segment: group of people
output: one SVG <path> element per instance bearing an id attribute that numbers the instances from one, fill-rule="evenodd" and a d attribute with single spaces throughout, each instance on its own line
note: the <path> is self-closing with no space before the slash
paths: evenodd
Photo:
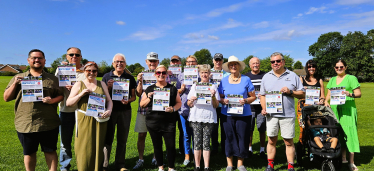
<path id="1" fill-rule="evenodd" d="M 247 65 L 234 56 L 228 57 L 228 62 L 224 63 L 223 55 L 218 53 L 213 56 L 213 69 L 207 64 L 198 64 L 197 58 L 193 55 L 187 56 L 185 66 L 198 65 L 198 82 L 191 85 L 184 84 L 184 72 L 178 75 L 176 86 L 170 84 L 169 76 L 173 74 L 165 65 L 159 65 L 158 54 L 153 52 L 147 54 L 146 63 L 149 70 L 154 70 L 156 83 L 143 89 L 143 74 L 139 72 L 136 82 L 133 76 L 125 72 L 126 64 L 126 57 L 120 52 L 113 57 L 113 70 L 103 76 L 102 81 L 96 79 L 99 69 L 97 64 L 91 61 L 81 65 L 82 54 L 80 48 L 72 47 L 67 50 L 66 57 L 69 64 L 75 64 L 77 82 L 73 85 L 59 86 L 57 77 L 43 71 L 46 59 L 44 53 L 37 49 L 31 50 L 28 55 L 29 71 L 13 76 L 4 93 L 4 101 L 15 100 L 15 124 L 18 136 L 23 148 L 25 169 L 29 171 L 35 170 L 36 162 L 36 154 L 39 144 L 45 156 L 49 170 L 57 170 L 58 160 L 56 151 L 59 132 L 61 141 L 60 154 L 61 171 L 70 170 L 72 155 L 72 139 L 74 134 L 76 163 L 79 171 L 108 170 L 109 162 L 116 125 L 117 127 L 117 142 L 115 164 L 116 170 L 125 171 L 126 143 L 130 129 L 131 117 L 131 103 L 139 97 L 135 129 L 138 134 L 137 144 L 139 159 L 133 169 L 141 169 L 144 163 L 144 151 L 147 132 L 150 134 L 154 149 L 152 164 L 158 166 L 159 171 L 164 171 L 163 144 L 164 139 L 167 153 L 168 171 L 175 171 L 176 145 L 176 126 L 180 130 L 179 145 L 179 152 L 185 156 L 183 164 L 188 165 L 194 160 L 196 171 L 203 167 L 200 161 L 202 155 L 204 160 L 204 171 L 210 171 L 209 164 L 210 155 L 218 152 L 219 141 L 218 130 L 221 129 L 221 150 L 225 154 L 227 162 L 226 171 L 234 170 L 234 157 L 236 157 L 238 170 L 245 171 L 244 160 L 253 154 L 252 143 L 255 122 L 260 135 L 260 156 L 268 160 L 267 171 L 273 171 L 279 130 L 286 146 L 286 153 L 288 164 L 288 170 L 294 170 L 295 147 L 293 141 L 295 134 L 295 116 L 294 98 L 305 99 L 305 86 L 312 85 L 321 87 L 320 104 L 329 106 L 330 90 L 324 95 L 323 79 L 319 77 L 316 63 L 310 59 L 305 66 L 307 77 L 300 77 L 286 68 L 283 54 L 276 52 L 270 55 L 272 71 L 266 73 L 260 70 L 260 59 L 254 56 L 249 62 L 251 71 L 245 74 L 241 74 Z M 339 60 L 334 66 L 337 76 L 332 78 L 327 85 L 327 89 L 345 86 L 346 103 L 342 105 L 330 105 L 341 124 L 345 134 L 340 139 L 348 150 L 351 169 L 358 170 L 354 163 L 354 153 L 359 151 L 357 131 L 357 112 L 354 99 L 361 97 L 360 86 L 356 77 L 345 73 L 347 66 L 343 60 Z M 26 76 L 42 76 L 44 98 L 39 102 L 22 102 L 21 80 Z M 197 83 L 212 83 L 212 70 L 222 71 L 223 77 L 219 85 L 212 84 L 209 88 L 211 100 L 210 105 L 197 103 L 196 90 Z M 92 92 L 106 96 L 106 109 L 99 118 L 85 115 L 89 96 Z M 283 108 L 282 113 L 267 113 L 265 94 L 269 91 L 278 91 L 282 92 Z M 129 79 L 129 99 L 120 101 L 111 100 L 113 85 L 116 78 Z M 169 107 L 164 107 L 164 111 L 154 110 L 152 105 L 155 88 L 170 89 Z M 238 101 L 244 107 L 241 114 L 228 112 L 229 102 L 227 96 L 238 95 L 244 98 Z M 181 64 L 181 58 L 175 55 L 171 57 L 170 65 Z M 265 145 L 266 131 L 268 136 L 267 155 L 265 153 Z M 259 105 L 250 105 L 257 98 L 261 99 Z M 343 150 L 343 163 L 347 162 L 345 150 Z M 255 95 L 255 89 L 260 89 L 259 94 Z M 60 113 L 56 114 L 58 102 Z"/>

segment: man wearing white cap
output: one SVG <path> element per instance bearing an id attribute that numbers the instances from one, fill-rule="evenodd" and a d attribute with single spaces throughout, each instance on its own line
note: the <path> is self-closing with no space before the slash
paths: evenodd
<path id="1" fill-rule="evenodd" d="M 143 156 L 144 154 L 145 142 L 147 134 L 147 129 L 145 121 L 146 108 L 141 108 L 139 104 L 137 115 L 135 127 L 135 132 L 138 132 L 138 139 L 137 146 L 139 155 L 139 159 L 133 169 L 135 169 L 133 170 L 139 169 L 143 166 L 144 160 Z M 147 65 L 149 70 L 155 70 L 159 63 L 158 54 L 154 52 L 151 52 L 147 54 L 146 65 Z M 139 73 L 137 77 L 137 85 L 136 92 L 137 96 L 141 99 L 141 96 L 143 92 L 143 73 Z M 156 166 L 156 161 L 154 157 L 152 160 L 152 164 Z M 140 104 L 140 99 L 139 102 Z"/>

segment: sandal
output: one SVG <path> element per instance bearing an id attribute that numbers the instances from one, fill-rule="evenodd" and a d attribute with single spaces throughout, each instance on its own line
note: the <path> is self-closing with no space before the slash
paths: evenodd
<path id="1" fill-rule="evenodd" d="M 349 162 L 345 159 L 342 159 L 342 163 L 347 163 Z"/>
<path id="2" fill-rule="evenodd" d="M 351 163 L 349 165 L 349 169 L 352 171 L 358 171 L 358 169 L 356 165 Z"/>

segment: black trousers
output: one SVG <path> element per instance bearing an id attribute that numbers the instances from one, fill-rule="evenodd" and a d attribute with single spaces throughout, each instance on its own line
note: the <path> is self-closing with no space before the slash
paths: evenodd
<path id="1" fill-rule="evenodd" d="M 221 149 L 224 153 L 225 149 L 225 133 L 224 128 L 222 124 L 222 120 L 221 107 L 217 107 L 219 108 L 216 108 L 217 118 L 217 124 L 214 124 L 213 132 L 212 133 L 211 137 L 212 147 L 212 151 L 218 151 L 219 143 L 218 138 L 219 126 L 221 129 Z"/>
<path id="2" fill-rule="evenodd" d="M 148 127 L 147 128 L 149 133 L 151 137 L 154 149 L 154 152 L 158 167 L 163 165 L 163 151 L 162 147 L 163 145 L 162 136 L 164 139 L 167 152 L 168 167 L 171 168 L 175 168 L 174 164 L 175 162 L 176 149 L 175 148 L 175 137 L 176 135 L 175 130 L 172 132 L 168 132 L 153 130 L 152 128 Z"/>

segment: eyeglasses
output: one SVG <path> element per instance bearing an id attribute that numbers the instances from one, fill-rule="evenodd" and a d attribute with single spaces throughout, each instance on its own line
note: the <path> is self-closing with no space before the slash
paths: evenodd
<path id="1" fill-rule="evenodd" d="M 160 74 L 164 75 L 167 75 L 167 71 L 161 71 L 163 72 L 158 71 L 157 73 L 156 71 L 156 75 L 162 75 Z"/>
<path id="2" fill-rule="evenodd" d="M 77 57 L 80 57 L 82 55 L 80 54 L 76 54 L 70 53 L 72 54 L 67 54 L 71 57 L 75 57 L 73 56 Z"/>
<path id="3" fill-rule="evenodd" d="M 270 61 L 272 65 L 273 64 L 276 62 L 277 63 L 281 63 L 282 60 L 273 60 L 275 61 Z"/>
<path id="4" fill-rule="evenodd" d="M 338 69 L 340 69 L 338 68 L 342 69 L 345 67 L 343 66 L 336 66 L 333 68 Z"/>
<path id="5" fill-rule="evenodd" d="M 36 61 L 38 58 L 39 61 L 45 59 L 44 57 L 30 57 L 31 60 Z"/>
<path id="6" fill-rule="evenodd" d="M 95 74 L 95 72 L 96 74 L 98 70 L 85 70 L 85 72 L 91 73 L 91 72 Z"/>
<path id="7" fill-rule="evenodd" d="M 195 63 L 197 61 L 186 61 L 186 63 Z"/>
<path id="8" fill-rule="evenodd" d="M 316 66 L 312 65 L 310 65 L 306 68 L 316 68 Z"/>
<path id="9" fill-rule="evenodd" d="M 126 62 L 124 61 L 114 61 L 114 63 L 118 63 L 123 64 Z"/>

